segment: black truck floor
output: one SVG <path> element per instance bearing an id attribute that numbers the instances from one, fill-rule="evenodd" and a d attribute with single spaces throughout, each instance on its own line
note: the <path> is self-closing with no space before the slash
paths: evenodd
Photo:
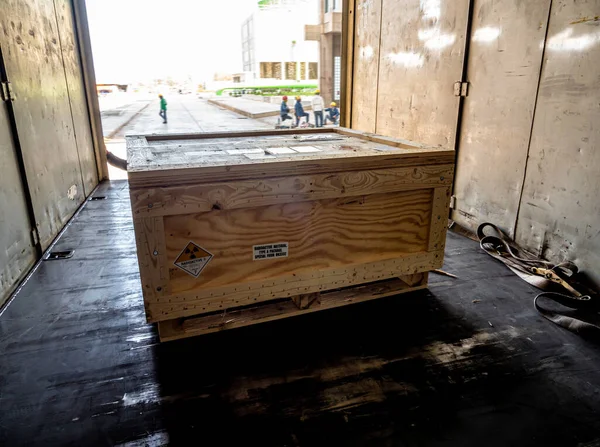
<path id="1" fill-rule="evenodd" d="M 458 275 L 459 279 L 430 275 L 430 290 L 181 341 L 159 344 L 155 327 L 145 323 L 127 186 L 125 182 L 106 182 L 96 192 L 108 199 L 88 202 L 57 243 L 56 249 L 75 249 L 72 259 L 43 262 L 0 316 L 0 445 L 111 445 L 402 446 L 600 446 L 600 360 L 597 346 L 551 324 L 536 314 L 531 303 L 536 291 L 480 250 L 476 243 L 452 233 L 448 237 L 445 270 Z"/>

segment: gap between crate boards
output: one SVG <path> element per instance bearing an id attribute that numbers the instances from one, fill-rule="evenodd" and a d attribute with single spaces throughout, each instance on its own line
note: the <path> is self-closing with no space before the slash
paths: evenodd
<path id="1" fill-rule="evenodd" d="M 428 272 L 423 272 L 375 282 L 315 293 L 298 295 L 290 298 L 284 298 L 268 301 L 263 304 L 232 308 L 204 315 L 166 320 L 158 322 L 160 341 L 169 341 L 262 323 L 275 320 L 333 308 L 419 290 L 427 288 Z"/>

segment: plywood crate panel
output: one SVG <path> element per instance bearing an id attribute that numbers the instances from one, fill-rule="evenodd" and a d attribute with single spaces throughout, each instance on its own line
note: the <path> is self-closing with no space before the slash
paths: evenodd
<path id="1" fill-rule="evenodd" d="M 454 167 L 454 151 L 428 147 L 410 142 L 337 128 L 285 131 L 127 137 L 130 192 L 147 320 L 157 322 L 221 312 L 283 298 L 315 293 L 426 272 L 442 266 L 449 197 Z"/>

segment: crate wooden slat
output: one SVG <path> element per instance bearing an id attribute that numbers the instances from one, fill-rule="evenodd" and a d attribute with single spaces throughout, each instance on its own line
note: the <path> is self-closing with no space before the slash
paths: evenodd
<path id="1" fill-rule="evenodd" d="M 395 278 L 374 283 L 369 283 L 327 292 L 320 294 L 318 303 L 305 308 L 299 308 L 293 300 L 281 301 L 270 301 L 260 305 L 201 316 L 163 321 L 158 323 L 161 341 L 168 341 L 261 323 L 323 310 L 328 310 L 333 308 L 402 294 L 427 288 L 427 272 L 399 278 Z"/>
<path id="2" fill-rule="evenodd" d="M 449 198 L 454 166 L 454 152 L 401 140 L 336 128 L 311 130 L 127 137 L 130 192 L 147 320 L 151 322 L 172 321 L 275 300 L 321 293 L 325 291 L 429 271 L 442 265 Z"/>

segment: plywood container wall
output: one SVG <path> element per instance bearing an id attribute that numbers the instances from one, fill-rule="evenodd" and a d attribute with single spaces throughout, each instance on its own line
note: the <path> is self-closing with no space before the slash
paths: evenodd
<path id="1" fill-rule="evenodd" d="M 32 223 L 28 212 L 26 191 L 23 184 L 19 167 L 17 152 L 13 142 L 6 108 L 0 106 L 0 166 L 5 170 L 0 177 L 0 209 L 2 213 L 0 220 L 0 307 L 7 300 L 19 282 L 36 261 L 37 253 L 31 237 Z"/>
<path id="2" fill-rule="evenodd" d="M 13 98 L 9 103 L 2 102 L 0 117 L 0 167 L 2 171 L 0 198 L 3 214 L 0 218 L 0 295 L 0 306 L 15 288 L 38 258 L 42 250 L 46 249 L 98 183 L 97 169 L 79 55 L 79 46 L 73 14 L 73 3 L 69 0 L 2 0 L 0 8 L 0 47 L 2 51 L 2 81 L 8 81 Z"/>
<path id="3" fill-rule="evenodd" d="M 600 160 L 598 153 L 600 110 L 600 44 L 579 44 L 596 40 L 600 5 L 596 0 L 519 2 L 514 0 L 475 0 L 469 63 L 467 73 L 471 86 L 465 105 L 458 152 L 455 209 L 451 216 L 461 224 L 474 230 L 481 222 L 490 221 L 499 225 L 521 246 L 538 255 L 555 262 L 571 260 L 600 284 L 600 236 L 597 230 L 600 219 L 600 208 L 598 199 Z"/>
<path id="4" fill-rule="evenodd" d="M 473 16 L 473 28 L 467 72 L 470 83 L 469 94 L 464 100 L 462 130 L 460 134 L 455 189 L 458 210 L 454 217 L 462 224 L 472 220 L 466 226 L 476 229 L 480 217 L 489 220 L 507 231 L 512 236 L 514 232 L 527 161 L 527 154 L 543 54 L 543 47 L 539 44 L 544 39 L 551 0 L 531 2 L 516 2 L 512 0 L 494 1 L 476 1 Z"/>
<path id="5" fill-rule="evenodd" d="M 352 92 L 352 116 L 351 127 L 357 130 L 413 140 L 426 144 L 452 147 L 456 135 L 459 100 L 453 93 L 453 84 L 461 79 L 468 17 L 469 0 L 435 2 L 387 0 L 355 0 L 353 27 L 353 31 Z"/>
<path id="6" fill-rule="evenodd" d="M 0 44 L 7 77 L 16 99 L 11 102 L 30 194 L 36 227 L 42 248 L 46 249 L 98 182 L 95 159 L 76 38 L 71 3 L 64 0 L 7 0 L 2 2 L 2 13 L 0 17 Z"/>
<path id="7" fill-rule="evenodd" d="M 517 242 L 548 258 L 558 262 L 567 259 L 574 261 L 600 285 L 600 163 L 600 33 L 599 28 L 600 2 L 593 0 L 575 1 L 553 1 L 548 28 L 548 33 L 528 156 L 528 160 L 515 234 Z M 577 42 L 590 42 L 595 35 L 595 43 L 582 45 Z"/>
<path id="8" fill-rule="evenodd" d="M 600 237 L 595 229 L 600 218 L 597 196 L 600 185 L 597 174 L 600 166 L 594 144 L 598 142 L 598 111 L 600 59 L 597 31 L 600 4 L 595 0 L 542 0 L 538 1 L 498 0 L 449 1 L 349 0 L 347 4 L 347 72 L 354 75 L 346 80 L 351 107 L 343 111 L 354 129 L 417 140 L 429 144 L 442 144 L 453 149 L 457 142 L 457 171 L 452 218 L 474 231 L 481 222 L 491 221 L 499 225 L 524 248 L 556 262 L 568 259 L 575 261 L 600 283 Z M 456 97 L 452 87 L 458 81 L 468 81 L 468 97 Z"/>

